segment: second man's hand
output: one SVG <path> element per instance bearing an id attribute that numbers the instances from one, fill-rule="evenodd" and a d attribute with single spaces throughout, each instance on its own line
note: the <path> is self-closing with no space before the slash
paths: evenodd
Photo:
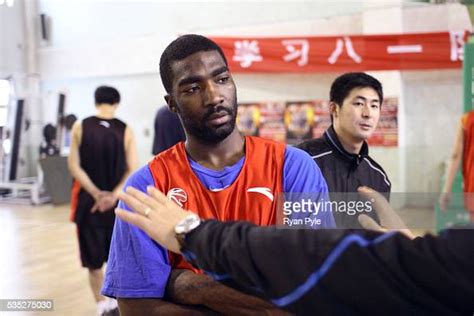
<path id="1" fill-rule="evenodd" d="M 176 253 L 180 253 L 180 247 L 175 237 L 174 227 L 181 221 L 191 213 L 181 208 L 173 202 L 168 199 L 164 194 L 152 186 L 147 186 L 148 195 L 136 189 L 129 187 L 123 192 L 119 194 L 119 198 L 133 210 L 132 212 L 117 208 L 115 212 L 119 218 L 129 223 L 138 227 L 144 231 L 153 239 L 166 248 Z"/>
<path id="2" fill-rule="evenodd" d="M 364 197 L 373 201 L 373 205 L 380 220 L 380 225 L 371 218 L 365 214 L 359 215 L 358 220 L 364 229 L 372 230 L 381 232 L 394 231 L 398 231 L 404 234 L 411 239 L 415 237 L 403 221 L 393 209 L 385 197 L 378 192 L 368 187 L 363 186 L 358 188 L 358 192 L 364 196 Z"/>

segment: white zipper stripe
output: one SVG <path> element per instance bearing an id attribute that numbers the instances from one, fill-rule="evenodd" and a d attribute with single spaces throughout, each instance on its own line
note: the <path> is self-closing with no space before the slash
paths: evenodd
<path id="1" fill-rule="evenodd" d="M 363 159 L 368 163 L 371 168 L 379 172 L 384 178 L 385 183 L 389 186 L 391 186 L 391 184 L 388 180 L 386 175 L 383 171 L 376 167 L 372 165 L 370 161 L 366 158 Z"/>
<path id="2" fill-rule="evenodd" d="M 331 151 L 325 152 L 311 157 L 312 159 L 316 159 L 326 155 L 328 155 L 332 153 L 332 149 Z"/>

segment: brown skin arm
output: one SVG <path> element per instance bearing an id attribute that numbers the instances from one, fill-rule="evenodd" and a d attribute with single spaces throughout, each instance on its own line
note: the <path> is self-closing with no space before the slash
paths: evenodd
<path id="1" fill-rule="evenodd" d="M 176 304 L 159 299 L 128 299 L 118 298 L 118 304 L 120 312 L 120 315 L 124 316 L 147 315 L 183 315 L 187 316 L 212 315 L 216 315 L 218 314 L 202 306 L 189 306 Z"/>
<path id="2" fill-rule="evenodd" d="M 199 275 L 187 270 L 180 270 L 174 269 L 171 274 L 168 282 L 167 291 L 168 301 L 160 299 L 129 299 L 117 298 L 121 316 L 148 315 L 218 315 L 222 314 L 229 315 L 290 315 L 287 313 L 277 309 L 269 303 L 258 298 L 244 294 L 216 282 L 204 275 Z"/>
<path id="3" fill-rule="evenodd" d="M 287 313 L 278 309 L 270 303 L 259 298 L 245 294 L 219 283 L 204 275 L 200 275 L 188 270 L 182 270 L 174 269 L 171 273 L 168 283 L 167 290 L 167 295 L 173 302 L 182 304 L 197 305 L 195 304 L 203 305 L 217 312 L 225 314 L 246 315 L 288 315 Z"/>

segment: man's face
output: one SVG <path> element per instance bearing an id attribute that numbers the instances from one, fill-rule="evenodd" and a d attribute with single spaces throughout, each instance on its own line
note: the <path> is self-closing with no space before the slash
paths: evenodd
<path id="1" fill-rule="evenodd" d="M 166 99 L 171 109 L 178 112 L 187 133 L 206 143 L 219 143 L 234 131 L 236 123 L 237 107 L 236 88 L 230 73 L 221 55 L 216 51 L 207 51 L 205 52 L 198 52 L 172 64 L 173 79 L 172 86 L 172 91 Z"/>
<path id="2" fill-rule="evenodd" d="M 354 88 L 344 100 L 342 106 L 334 104 L 331 105 L 333 113 L 334 124 L 336 128 L 343 135 L 338 135 L 344 137 L 346 141 L 355 142 L 355 143 L 367 140 L 373 133 L 377 126 L 380 116 L 380 108 L 381 106 L 378 94 L 374 89 L 367 87 L 360 88 Z"/>

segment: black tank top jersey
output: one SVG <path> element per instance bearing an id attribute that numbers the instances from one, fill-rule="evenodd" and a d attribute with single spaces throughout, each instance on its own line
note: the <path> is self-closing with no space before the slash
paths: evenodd
<path id="1" fill-rule="evenodd" d="M 82 121 L 82 134 L 81 143 L 79 149 L 81 167 L 87 174 L 93 183 L 101 190 L 112 191 L 121 180 L 126 170 L 126 163 L 124 139 L 126 124 L 118 119 L 103 119 L 93 116 L 87 118 Z M 114 214 L 113 209 L 104 213 L 95 212 L 93 215 L 90 210 L 94 204 L 94 199 L 86 191 L 81 189 L 79 196 L 75 219 L 75 223 L 86 223 L 95 226 L 113 226 L 114 218 Z"/>

